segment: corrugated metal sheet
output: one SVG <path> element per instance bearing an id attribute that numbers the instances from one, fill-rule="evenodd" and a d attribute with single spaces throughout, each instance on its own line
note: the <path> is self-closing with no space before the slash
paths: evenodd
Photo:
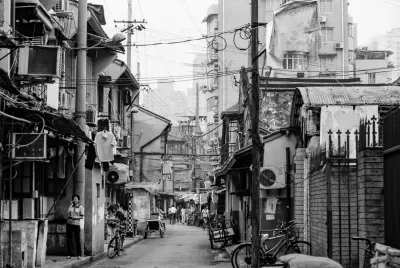
<path id="1" fill-rule="evenodd" d="M 306 106 L 340 105 L 400 105 L 400 86 L 377 86 L 375 87 L 299 87 L 298 89 Z"/>

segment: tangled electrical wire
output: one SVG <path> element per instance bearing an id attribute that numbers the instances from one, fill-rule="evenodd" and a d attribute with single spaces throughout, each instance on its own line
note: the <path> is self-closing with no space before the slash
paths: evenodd
<path id="1" fill-rule="evenodd" d="M 248 46 L 246 47 L 242 47 L 238 46 L 237 41 L 238 36 L 239 36 L 241 40 L 245 40 L 250 41 L 251 37 L 251 28 L 252 30 L 251 24 L 247 24 L 244 26 L 240 27 L 228 32 L 228 33 L 232 33 L 234 34 L 233 39 L 233 43 L 235 47 L 239 50 L 244 51 L 249 49 L 252 42 L 248 42 Z M 222 34 L 216 34 L 218 35 L 214 35 L 206 37 L 206 40 L 208 44 L 208 48 L 212 47 L 216 53 L 225 50 L 227 47 L 227 42 L 225 38 L 220 35 Z M 264 24 L 261 24 L 256 27 L 265 26 Z M 222 40 L 222 46 L 220 46 L 220 40 Z"/>

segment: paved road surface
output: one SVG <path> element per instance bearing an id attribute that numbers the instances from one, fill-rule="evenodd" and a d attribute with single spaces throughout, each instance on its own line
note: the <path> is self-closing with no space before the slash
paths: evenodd
<path id="1" fill-rule="evenodd" d="M 159 233 L 153 233 L 149 238 L 138 243 L 127 249 L 126 253 L 111 259 L 104 259 L 86 266 L 92 268 L 116 268 L 120 267 L 125 268 L 183 268 L 194 267 L 203 268 L 207 267 L 224 268 L 231 268 L 230 262 L 226 262 L 216 261 L 216 257 L 223 251 L 217 250 L 211 250 L 206 231 L 196 227 L 177 224 L 173 225 L 167 224 L 164 238 L 160 237 Z"/>

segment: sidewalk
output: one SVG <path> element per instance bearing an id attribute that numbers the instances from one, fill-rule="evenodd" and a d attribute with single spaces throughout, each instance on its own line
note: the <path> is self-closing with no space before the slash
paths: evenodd
<path id="1" fill-rule="evenodd" d="M 55 267 L 60 268 L 71 268 L 80 267 L 82 266 L 103 258 L 107 257 L 107 252 L 106 254 L 108 244 L 107 240 L 104 245 L 104 252 L 97 255 L 93 256 L 82 257 L 82 259 L 78 261 L 76 257 L 72 257 L 71 259 L 66 259 L 66 256 L 46 256 L 46 261 L 44 266 L 41 267 L 46 268 L 51 268 Z M 143 236 L 138 236 L 134 237 L 126 237 L 125 240 L 124 245 L 124 249 L 125 249 L 137 243 L 142 240 L 143 240 Z"/>

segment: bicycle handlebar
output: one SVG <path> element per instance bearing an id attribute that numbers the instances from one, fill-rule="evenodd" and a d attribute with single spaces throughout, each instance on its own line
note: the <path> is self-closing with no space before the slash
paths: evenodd
<path id="1" fill-rule="evenodd" d="M 365 241 L 370 249 L 372 249 L 372 241 L 369 239 L 365 237 L 354 236 L 353 235 L 352 240 L 359 241 Z"/>

